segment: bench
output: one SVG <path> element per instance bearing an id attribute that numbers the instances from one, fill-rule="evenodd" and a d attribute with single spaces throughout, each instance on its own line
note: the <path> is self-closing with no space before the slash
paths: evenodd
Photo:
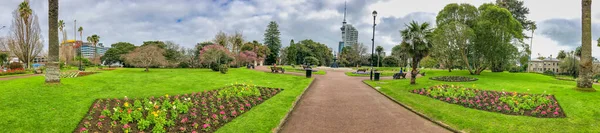
<path id="1" fill-rule="evenodd" d="M 359 69 L 355 72 L 358 73 L 366 73 L 367 71 L 367 69 Z"/>
<path id="2" fill-rule="evenodd" d="M 271 72 L 274 73 L 278 73 L 279 72 L 284 73 L 285 71 L 285 69 L 281 67 L 271 67 Z"/>
<path id="3" fill-rule="evenodd" d="M 405 79 L 407 74 L 408 73 L 396 73 L 393 75 L 393 79 Z"/>
<path id="4" fill-rule="evenodd" d="M 304 65 L 302 66 L 304 70 L 311 69 L 312 69 L 312 67 L 307 65 Z"/>

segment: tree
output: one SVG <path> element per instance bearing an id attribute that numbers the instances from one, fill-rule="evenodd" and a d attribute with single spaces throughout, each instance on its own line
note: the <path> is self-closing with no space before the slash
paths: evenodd
<path id="1" fill-rule="evenodd" d="M 575 56 L 580 57 L 582 56 L 582 48 L 583 47 L 579 46 L 575 49 L 574 53 L 575 51 Z"/>
<path id="2" fill-rule="evenodd" d="M 228 38 L 227 34 L 222 31 L 219 31 L 215 36 L 213 40 L 213 42 L 222 46 L 226 48 L 229 48 L 228 42 Z"/>
<path id="3" fill-rule="evenodd" d="M 251 51 L 242 51 L 238 56 L 238 62 L 239 60 L 241 64 L 246 64 L 246 65 L 253 62 L 253 61 L 257 60 L 257 56 L 256 53 L 255 53 Z"/>
<path id="4" fill-rule="evenodd" d="M 491 68 L 492 72 L 501 72 L 514 61 L 518 54 L 518 50 L 512 42 L 518 42 L 523 40 L 522 32 L 522 27 L 518 21 L 512 17 L 509 11 L 491 4 L 484 4 L 479 7 L 480 12 L 480 16 L 474 29 L 476 36 L 472 49 L 478 54 L 475 56 L 483 56 L 485 59 L 485 63 Z M 481 72 L 483 68 L 478 71 Z"/>
<path id="5" fill-rule="evenodd" d="M 397 58 L 393 56 L 386 56 L 388 57 L 384 57 L 382 63 L 384 67 L 396 67 L 398 66 L 398 62 L 399 62 Z"/>
<path id="6" fill-rule="evenodd" d="M 270 52 L 267 57 L 265 62 L 267 63 L 265 64 L 272 64 L 276 63 L 279 53 L 281 46 L 280 36 L 280 32 L 278 29 L 278 25 L 275 21 L 271 21 L 268 25 L 264 35 L 264 41 L 265 45 L 269 48 Z"/>
<path id="7" fill-rule="evenodd" d="M 229 36 L 229 42 L 231 45 L 232 46 L 231 49 L 233 53 L 237 53 L 241 52 L 241 48 L 244 43 L 244 37 L 242 32 L 236 31 L 234 34 Z"/>
<path id="8" fill-rule="evenodd" d="M 47 69 L 45 78 L 45 82 L 48 83 L 60 83 L 60 75 L 59 52 L 59 42 L 58 31 L 59 27 L 58 20 L 59 7 L 58 0 L 49 0 L 49 14 L 48 19 L 49 23 L 49 50 L 48 54 L 49 58 L 48 57 L 49 61 L 46 65 Z"/>
<path id="9" fill-rule="evenodd" d="M 123 55 L 127 54 L 132 51 L 136 48 L 136 46 L 130 43 L 126 42 L 119 42 L 117 43 L 111 45 L 111 46 L 101 58 L 102 62 L 104 62 L 104 65 L 109 65 L 116 63 L 125 63 Z"/>
<path id="10" fill-rule="evenodd" d="M 465 67 L 469 70 L 470 74 L 479 73 L 476 71 L 485 69 L 485 65 L 482 65 L 481 56 L 473 56 L 474 54 L 470 48 L 473 44 L 473 40 L 475 37 L 475 33 L 473 29 L 477 22 L 477 17 L 479 16 L 479 12 L 477 8 L 469 4 L 449 4 L 444 7 L 444 9 L 437 14 L 436 21 L 438 28 L 434 32 L 432 56 L 442 63 L 450 71 L 459 59 L 463 62 Z"/>
<path id="11" fill-rule="evenodd" d="M 564 59 L 565 57 L 566 59 L 566 54 L 564 50 L 560 50 L 559 53 L 558 53 L 556 58 L 560 60 Z"/>
<path id="12" fill-rule="evenodd" d="M 64 20 L 59 20 L 58 25 L 60 31 L 63 35 L 63 39 L 62 43 L 66 43 L 67 39 L 66 35 L 66 31 L 64 30 L 65 24 Z"/>
<path id="13" fill-rule="evenodd" d="M 392 50 L 391 56 L 397 59 L 397 65 L 401 67 L 406 67 L 408 64 L 408 57 L 407 53 L 404 52 L 401 45 L 400 44 L 393 47 Z"/>
<path id="14" fill-rule="evenodd" d="M 224 47 L 218 44 L 214 44 L 216 45 L 210 45 L 203 48 L 200 55 L 200 62 L 210 67 L 214 71 L 218 71 L 218 66 L 222 64 L 226 64 L 231 63 L 229 62 L 233 60 L 233 57 L 229 51 Z"/>
<path id="15" fill-rule="evenodd" d="M 167 41 L 163 44 L 167 45 L 164 47 L 165 51 L 164 55 L 167 61 L 167 65 L 171 67 L 173 67 L 179 64 L 180 59 L 183 57 L 183 53 L 181 52 L 180 51 L 182 47 L 178 44 L 175 43 L 171 41 Z"/>
<path id="16" fill-rule="evenodd" d="M 403 40 L 402 47 L 406 52 L 412 59 L 411 64 L 412 69 L 411 76 L 411 84 L 416 84 L 416 76 L 419 72 L 418 71 L 418 67 L 421 60 L 425 57 L 429 55 L 432 44 L 432 29 L 430 29 L 430 25 L 426 22 L 420 24 L 414 21 L 406 25 L 406 29 L 400 31 Z"/>
<path id="17" fill-rule="evenodd" d="M 330 49 L 324 44 L 308 39 L 307 40 L 303 40 L 297 43 L 295 43 L 285 48 L 285 53 L 281 53 L 282 55 L 286 55 L 282 57 L 287 59 L 289 60 L 293 60 L 292 64 L 307 64 L 306 57 L 313 57 L 318 60 L 316 61 L 319 63 L 314 63 L 311 65 L 317 65 L 330 66 L 333 61 L 333 55 L 331 49 Z"/>
<path id="18" fill-rule="evenodd" d="M 309 57 L 305 57 L 304 60 L 304 64 L 309 65 L 319 65 L 319 61 L 318 59 L 314 57 L 308 56 Z"/>
<path id="19" fill-rule="evenodd" d="M 98 49 L 97 51 L 97 46 L 96 46 L 100 39 L 100 36 L 99 36 L 95 34 L 91 36 L 89 36 L 87 37 L 87 41 L 92 43 L 95 51 L 94 50 L 93 58 L 94 59 L 92 59 L 95 64 L 99 64 L 100 62 L 99 58 L 97 57 Z"/>
<path id="20" fill-rule="evenodd" d="M 579 73 L 579 66 L 578 68 L 579 61 L 575 56 L 573 53 L 574 52 L 569 52 L 569 54 L 565 56 L 565 58 L 560 62 L 559 66 L 562 71 L 564 71 L 574 78 L 578 78 L 577 77 Z"/>
<path id="21" fill-rule="evenodd" d="M 145 72 L 149 72 L 149 68 L 152 66 L 159 66 L 165 64 L 166 60 L 163 54 L 165 50 L 153 45 L 149 45 L 147 46 L 142 46 L 135 49 L 131 52 L 125 55 L 124 56 L 125 62 L 132 65 L 136 67 L 141 67 L 145 68 Z"/>
<path id="22" fill-rule="evenodd" d="M 6 53 L 0 53 L 0 68 L 4 68 L 3 67 L 7 62 L 8 64 L 8 54 Z"/>
<path id="23" fill-rule="evenodd" d="M 592 73 L 593 68 L 591 52 L 592 48 L 591 27 L 591 8 L 592 0 L 582 0 L 582 31 L 581 58 L 579 65 L 580 70 L 579 71 L 579 77 L 577 81 L 577 87 L 582 88 L 592 88 L 593 83 L 592 81 L 593 71 Z"/>
<path id="24" fill-rule="evenodd" d="M 439 61 L 437 61 L 433 58 L 430 57 L 432 56 L 427 56 L 421 60 L 420 63 L 420 67 L 429 68 L 435 68 L 439 65 L 438 62 Z"/>
<path id="25" fill-rule="evenodd" d="M 270 53 L 270 52 L 267 46 L 264 45 L 255 40 L 254 41 L 245 43 L 241 48 L 242 51 L 251 51 L 256 53 L 257 55 L 257 57 L 255 61 L 261 61 L 265 60 L 265 59 Z"/>
<path id="26" fill-rule="evenodd" d="M 41 34 L 41 30 L 39 26 L 38 19 L 37 15 L 30 9 L 28 1 L 23 1 L 13 13 L 13 20 L 9 34 L 7 42 L 8 47 L 10 52 L 18 58 L 21 62 L 25 63 L 27 68 L 29 68 L 34 58 L 42 51 L 43 47 L 43 38 Z"/>
<path id="27" fill-rule="evenodd" d="M 381 58 L 381 54 L 383 53 L 384 48 L 381 46 L 377 46 L 375 51 L 377 52 L 377 67 L 380 67 L 381 63 L 380 58 Z"/>
<path id="28" fill-rule="evenodd" d="M 78 32 L 80 32 L 80 38 L 81 36 L 80 40 L 83 41 L 82 37 L 83 38 L 82 32 L 83 34 L 83 27 L 80 26 L 78 29 Z"/>

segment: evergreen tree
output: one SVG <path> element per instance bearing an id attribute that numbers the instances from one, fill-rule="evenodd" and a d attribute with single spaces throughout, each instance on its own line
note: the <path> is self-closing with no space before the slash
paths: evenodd
<path id="1" fill-rule="evenodd" d="M 271 21 L 267 27 L 267 28 L 264 35 L 264 41 L 265 45 L 269 48 L 270 52 L 266 59 L 265 64 L 272 64 L 277 63 L 277 59 L 281 47 L 280 32 L 278 29 L 278 25 L 275 21 Z"/>

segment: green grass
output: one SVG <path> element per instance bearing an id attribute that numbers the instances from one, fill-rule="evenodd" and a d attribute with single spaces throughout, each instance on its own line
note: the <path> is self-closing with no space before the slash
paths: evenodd
<path id="1" fill-rule="evenodd" d="M 381 75 L 379 76 L 382 77 L 392 76 L 396 73 L 398 73 L 400 72 L 388 71 L 380 71 Z M 368 77 L 371 75 L 369 74 L 355 74 L 352 72 L 345 72 L 346 75 L 356 77 Z"/>
<path id="2" fill-rule="evenodd" d="M 286 72 L 294 72 L 301 73 L 305 73 L 305 70 L 299 70 L 302 69 L 300 66 L 295 67 L 297 68 L 293 68 L 290 66 L 283 66 L 283 68 L 284 68 Z M 327 73 L 323 70 L 318 70 L 317 72 L 313 72 L 313 74 L 321 75 L 325 75 Z"/>
<path id="3" fill-rule="evenodd" d="M 427 77 L 448 75 L 469 76 L 478 78 L 480 80 L 473 82 L 446 82 L 430 80 L 427 78 L 417 78 L 417 85 L 409 85 L 410 80 L 383 80 L 378 82 L 374 81 L 367 81 L 368 84 L 381 87 L 380 91 L 384 92 L 399 101 L 426 115 L 451 126 L 456 129 L 468 132 L 595 132 L 600 131 L 600 92 L 584 92 L 575 90 L 576 82 L 572 81 L 568 81 L 558 80 L 551 76 L 529 73 L 498 73 L 484 72 L 480 75 L 476 76 L 469 75 L 467 71 L 457 71 L 449 72 L 441 70 L 428 70 Z M 451 104 L 431 98 L 415 94 L 410 93 L 409 90 L 427 87 L 442 84 L 447 84 L 462 85 L 479 89 L 515 92 L 540 94 L 545 92 L 554 95 L 565 112 L 568 118 L 537 118 L 526 116 L 516 116 L 478 110 L 463 107 L 459 105 Z M 600 86 L 594 84 L 594 88 L 600 89 Z"/>
<path id="4" fill-rule="evenodd" d="M 111 71 L 104 71 L 100 73 L 78 78 L 63 78 L 60 85 L 46 85 L 42 76 L 4 81 L 0 81 L 0 132 L 72 132 L 79 122 L 84 116 L 95 99 L 100 98 L 122 98 L 126 96 L 130 98 L 139 98 L 155 96 L 183 94 L 221 88 L 236 83 L 247 83 L 261 86 L 283 88 L 282 92 L 233 120 L 217 131 L 220 132 L 269 132 L 278 125 L 281 119 L 286 115 L 295 99 L 307 86 L 313 80 L 300 76 L 267 73 L 244 69 L 230 69 L 228 74 L 222 74 L 205 69 L 150 69 L 149 74 L 141 69 L 119 69 Z"/>

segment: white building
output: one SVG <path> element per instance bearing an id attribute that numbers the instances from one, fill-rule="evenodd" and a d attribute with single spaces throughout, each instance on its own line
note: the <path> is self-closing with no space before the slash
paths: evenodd
<path id="1" fill-rule="evenodd" d="M 345 6 L 344 13 L 344 18 L 342 27 L 340 29 L 342 32 L 342 40 L 339 45 L 338 52 L 339 53 L 341 52 L 343 47 L 352 45 L 353 44 L 358 43 L 358 30 L 350 24 L 347 24 L 346 19 L 346 8 Z"/>

